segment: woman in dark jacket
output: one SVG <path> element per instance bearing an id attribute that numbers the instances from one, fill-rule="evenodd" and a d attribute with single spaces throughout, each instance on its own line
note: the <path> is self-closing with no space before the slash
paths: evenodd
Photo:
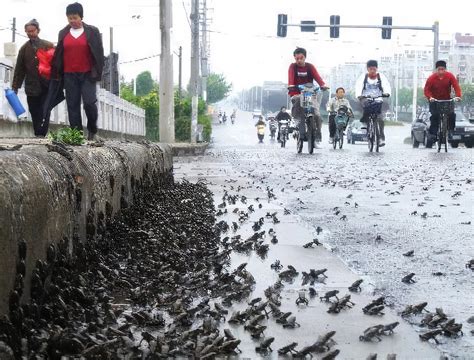
<path id="1" fill-rule="evenodd" d="M 45 137 L 49 127 L 43 126 L 43 108 L 46 98 L 48 90 L 48 84 L 49 80 L 41 75 L 38 68 L 39 65 L 37 53 L 39 49 L 48 50 L 54 47 L 52 43 L 39 38 L 40 27 L 37 19 L 31 19 L 24 27 L 29 40 L 20 48 L 15 68 L 14 76 L 12 84 L 12 88 L 16 94 L 25 80 L 25 89 L 29 111 L 31 115 L 32 119 L 35 137 Z"/>
<path id="2" fill-rule="evenodd" d="M 52 75 L 58 78 L 63 78 L 70 126 L 75 129 L 82 130 L 82 120 L 80 106 L 82 98 L 87 119 L 88 139 L 94 140 L 97 130 L 97 123 L 98 115 L 96 89 L 96 82 L 101 80 L 104 61 L 104 51 L 99 29 L 83 22 L 83 6 L 77 2 L 67 6 L 66 13 L 69 24 L 59 32 L 58 43 L 53 61 Z"/>

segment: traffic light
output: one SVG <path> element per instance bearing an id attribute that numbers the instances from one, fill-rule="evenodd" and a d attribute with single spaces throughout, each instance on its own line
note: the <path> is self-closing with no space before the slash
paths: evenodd
<path id="1" fill-rule="evenodd" d="M 382 39 L 391 39 L 391 28 L 389 29 L 382 29 Z M 392 17 L 383 17 L 383 25 L 386 25 L 391 26 L 392 24 Z"/>
<path id="2" fill-rule="evenodd" d="M 287 18 L 288 18 L 287 14 L 278 14 L 278 18 L 277 35 L 279 37 L 286 37 L 287 35 Z"/>
<path id="3" fill-rule="evenodd" d="M 316 25 L 315 21 L 301 21 L 300 28 L 301 26 L 301 32 L 315 32 L 316 30 Z"/>
<path id="4" fill-rule="evenodd" d="M 330 18 L 330 38 L 338 38 L 339 36 L 339 32 L 340 16 L 338 15 L 331 15 Z"/>

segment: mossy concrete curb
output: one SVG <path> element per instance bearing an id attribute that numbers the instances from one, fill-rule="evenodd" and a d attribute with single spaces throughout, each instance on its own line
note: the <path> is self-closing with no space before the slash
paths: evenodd
<path id="1" fill-rule="evenodd" d="M 45 259 L 47 249 L 50 243 L 68 238 L 70 250 L 77 241 L 83 242 L 105 230 L 106 225 L 116 212 L 132 203 L 141 190 L 151 186 L 159 186 L 172 181 L 173 157 L 170 145 L 117 141 L 72 147 L 64 154 L 47 148 L 45 140 L 32 140 L 17 141 L 23 146 L 18 150 L 12 150 L 12 142 L 2 142 L 3 147 L 14 151 L 0 151 L 0 314 L 5 314 L 8 310 L 8 296 L 14 285 L 18 260 L 18 243 L 25 240 L 27 246 L 25 288 L 22 300 L 28 300 L 31 272 L 38 259 Z"/>

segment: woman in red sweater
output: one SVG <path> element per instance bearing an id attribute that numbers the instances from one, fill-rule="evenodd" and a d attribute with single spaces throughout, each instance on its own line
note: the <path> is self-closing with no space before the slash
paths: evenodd
<path id="1" fill-rule="evenodd" d="M 437 131 L 439 124 L 440 116 L 436 105 L 435 100 L 447 100 L 451 99 L 451 94 L 454 89 L 455 95 L 455 101 L 460 101 L 462 96 L 461 89 L 455 76 L 446 70 L 447 65 L 445 61 L 441 60 L 436 62 L 436 71 L 427 80 L 424 89 L 424 95 L 430 102 L 429 106 L 431 114 L 430 121 L 430 130 L 429 128 L 430 137 L 427 142 L 428 147 L 431 147 L 436 140 Z M 455 127 L 455 118 L 454 107 L 448 118 L 448 129 L 452 131 Z"/>
<path id="2" fill-rule="evenodd" d="M 97 123 L 98 115 L 96 91 L 96 82 L 101 80 L 104 60 L 104 53 L 102 41 L 98 28 L 87 24 L 83 22 L 83 8 L 81 4 L 76 2 L 67 6 L 66 13 L 69 24 L 59 32 L 58 44 L 53 61 L 52 73 L 58 77 L 63 77 L 70 127 L 82 130 L 82 119 L 80 106 L 82 97 L 83 106 L 87 117 L 88 140 L 94 140 L 97 132 Z"/>

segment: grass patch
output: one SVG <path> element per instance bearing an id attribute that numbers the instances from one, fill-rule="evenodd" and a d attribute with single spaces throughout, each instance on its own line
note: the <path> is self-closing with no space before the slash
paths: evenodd
<path id="1" fill-rule="evenodd" d="M 384 122 L 386 127 L 387 126 L 403 126 L 404 124 L 403 122 L 399 121 L 386 120 Z"/>
<path id="2" fill-rule="evenodd" d="M 69 145 L 80 145 L 84 144 L 85 140 L 84 135 L 82 130 L 73 129 L 68 127 L 69 128 L 62 128 L 56 131 L 51 132 L 48 134 L 48 138 L 55 141 L 62 142 Z"/>

